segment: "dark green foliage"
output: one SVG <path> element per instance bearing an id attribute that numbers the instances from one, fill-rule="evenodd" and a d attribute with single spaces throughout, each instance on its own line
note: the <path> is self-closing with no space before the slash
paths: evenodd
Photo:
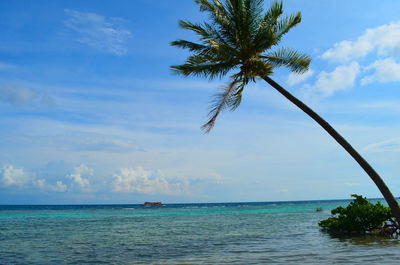
<path id="1" fill-rule="evenodd" d="M 350 196 L 355 198 L 346 208 L 340 207 L 335 208 L 331 212 L 333 216 L 319 222 L 319 225 L 325 229 L 332 232 L 347 232 L 351 233 L 354 232 L 363 233 L 384 228 L 388 222 L 391 222 L 392 214 L 390 208 L 383 205 L 379 202 L 377 204 L 373 204 L 361 196 L 354 194 Z"/>
<path id="2" fill-rule="evenodd" d="M 195 0 L 201 11 L 209 14 L 209 22 L 195 23 L 189 21 L 179 20 L 179 27 L 194 32 L 198 38 L 198 43 L 180 39 L 173 41 L 170 45 L 188 50 L 190 55 L 183 64 L 170 66 L 174 72 L 186 76 L 196 76 L 205 77 L 210 79 L 221 78 L 229 74 L 231 81 L 228 86 L 217 93 L 210 109 L 208 122 L 202 127 L 205 132 L 209 132 L 213 127 L 217 117 L 221 112 L 227 109 L 233 111 L 240 105 L 244 88 L 249 82 L 254 81 L 258 78 L 264 78 L 271 75 L 276 67 L 286 67 L 296 73 L 303 73 L 308 70 L 311 58 L 292 49 L 277 47 L 284 35 L 301 22 L 301 16 L 300 12 L 287 16 L 283 16 L 283 7 L 282 2 L 273 2 L 268 10 L 264 10 L 264 0 Z"/>

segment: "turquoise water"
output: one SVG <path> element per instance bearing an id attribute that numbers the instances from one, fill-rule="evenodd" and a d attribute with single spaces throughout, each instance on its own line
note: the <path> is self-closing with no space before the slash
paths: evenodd
<path id="1" fill-rule="evenodd" d="M 318 221 L 327 217 L 330 209 L 348 203 L 344 201 L 316 201 L 311 202 L 259 203 L 219 204 L 196 204 L 168 205 L 164 207 L 148 208 L 137 205 L 50 206 L 0 206 L 0 264 L 305 264 L 347 264 L 351 263 L 368 264 L 400 264 L 400 245 L 398 240 L 372 237 L 342 238 L 333 237 L 319 230 Z M 323 207 L 323 212 L 316 212 L 317 207 Z"/>

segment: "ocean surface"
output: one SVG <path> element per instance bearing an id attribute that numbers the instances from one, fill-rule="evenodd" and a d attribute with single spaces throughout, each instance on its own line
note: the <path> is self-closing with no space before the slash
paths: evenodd
<path id="1" fill-rule="evenodd" d="M 367 236 L 346 238 L 333 237 L 319 230 L 318 221 L 330 216 L 330 210 L 340 205 L 345 206 L 349 201 L 312 201 L 306 202 L 252 203 L 190 204 L 176 204 L 159 207 L 145 207 L 138 205 L 88 205 L 40 206 L 0 206 L 0 264 L 233 264 L 400 264 L 400 240 Z M 315 210 L 319 207 L 323 207 L 322 213 Z"/>

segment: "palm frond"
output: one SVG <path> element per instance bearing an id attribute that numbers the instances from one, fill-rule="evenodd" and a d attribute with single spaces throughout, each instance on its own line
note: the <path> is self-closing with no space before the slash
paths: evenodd
<path id="1" fill-rule="evenodd" d="M 196 33 L 200 38 L 202 40 L 212 39 L 212 33 L 208 31 L 200 24 L 192 23 L 188 21 L 180 20 L 179 21 L 179 26 L 184 29 L 190 30 Z"/>
<path id="2" fill-rule="evenodd" d="M 283 6 L 282 1 L 280 2 L 276 1 L 272 3 L 270 7 L 265 14 L 263 22 L 271 26 L 276 24 L 279 18 L 283 13 Z"/>
<path id="3" fill-rule="evenodd" d="M 195 52 L 196 54 L 200 54 L 207 50 L 208 48 L 209 47 L 201 44 L 198 44 L 193 42 L 179 39 L 180 40 L 178 40 L 171 42 L 171 46 L 176 46 L 180 48 L 187 49 L 191 52 Z"/>
<path id="4" fill-rule="evenodd" d="M 301 21 L 301 14 L 299 11 L 298 13 L 294 15 L 290 15 L 290 16 L 285 18 L 281 20 L 277 23 L 276 32 L 277 39 L 280 40 L 282 36 L 288 32 L 289 32 L 289 30 L 298 25 Z"/>
<path id="5" fill-rule="evenodd" d="M 214 5 L 207 0 L 195 0 L 195 1 L 200 7 L 200 11 L 204 12 L 206 11 L 210 12 L 214 12 L 214 7 L 215 9 Z"/>
<path id="6" fill-rule="evenodd" d="M 211 56 L 213 54 L 224 54 L 228 53 L 229 57 L 234 56 L 237 50 L 228 43 L 223 36 L 222 37 L 217 29 L 211 25 L 207 23 L 199 24 L 192 23 L 187 21 L 180 20 L 179 24 L 182 28 L 190 30 L 195 32 L 203 42 L 203 44 L 194 44 L 187 41 L 178 40 L 171 43 L 171 45 L 179 46 L 186 49 L 190 49 L 194 48 L 192 51 L 198 55 L 206 53 Z M 198 46 L 199 45 L 207 46 L 207 49 L 198 49 L 202 47 Z"/>
<path id="7" fill-rule="evenodd" d="M 210 24 L 206 23 L 204 23 L 204 26 L 209 33 L 210 34 L 210 38 L 207 40 L 206 41 L 211 44 L 214 42 L 220 43 L 220 46 L 226 46 L 224 47 L 232 51 L 236 51 L 237 49 L 234 45 L 233 48 L 230 44 L 231 41 L 229 36 L 227 37 L 224 32 L 225 31 L 218 30 Z"/>
<path id="8" fill-rule="evenodd" d="M 236 30 L 235 26 L 232 22 L 232 18 L 231 16 L 223 4 L 218 0 L 214 0 L 212 4 L 207 0 L 194 0 L 200 7 L 200 11 L 204 12 L 208 12 L 212 24 L 216 29 L 224 40 L 224 42 L 234 47 L 235 47 L 236 43 Z"/>
<path id="9" fill-rule="evenodd" d="M 221 61 L 227 58 L 231 58 L 236 56 L 236 50 L 229 46 L 224 43 L 221 43 L 214 40 L 208 40 L 204 42 L 207 44 L 200 44 L 184 40 L 179 40 L 171 42 L 171 46 L 176 46 L 188 50 L 196 56 L 206 56 L 209 58 L 214 58 L 214 61 Z"/>
<path id="10" fill-rule="evenodd" d="M 230 107 L 230 111 L 234 111 L 235 110 L 240 106 L 242 99 L 242 93 L 246 84 L 247 83 L 243 82 L 236 88 L 236 90 L 232 98 L 232 101 Z"/>
<path id="11" fill-rule="evenodd" d="M 303 73 L 308 70 L 311 59 L 310 57 L 304 54 L 300 54 L 296 51 L 286 48 L 281 48 L 280 50 L 270 53 L 265 56 L 260 56 L 260 58 L 266 59 L 266 61 L 275 67 L 279 67 L 284 66 L 288 67 L 292 71 L 298 73 Z"/>
<path id="12" fill-rule="evenodd" d="M 264 8 L 263 6 L 264 0 L 245 0 L 244 4 L 246 9 L 246 22 L 249 26 L 249 28 L 251 31 L 253 37 L 258 31 L 259 26 L 263 19 L 262 12 L 263 14 Z"/>
<path id="13" fill-rule="evenodd" d="M 190 30 L 194 32 L 199 36 L 200 40 L 207 42 L 209 40 L 213 40 L 224 43 L 225 42 L 223 38 L 222 38 L 217 30 L 208 23 L 204 22 L 203 24 L 194 23 L 187 21 L 180 20 L 179 22 L 179 26 L 184 29 Z"/>
<path id="14" fill-rule="evenodd" d="M 257 32 L 254 36 L 253 41 L 254 49 L 259 53 L 260 53 L 268 49 L 277 44 L 277 38 L 275 32 L 276 25 L 280 17 L 283 13 L 283 7 L 282 2 L 275 1 L 277 2 L 272 3 L 261 22 L 259 23 Z"/>
<path id="15" fill-rule="evenodd" d="M 174 65 L 170 68 L 177 74 L 181 74 L 185 76 L 197 76 L 209 78 L 210 80 L 216 78 L 221 78 L 227 74 L 231 70 L 238 64 L 234 61 L 217 61 L 212 58 L 204 56 L 189 56 L 185 64 L 179 65 Z"/>
<path id="16" fill-rule="evenodd" d="M 235 109 L 240 105 L 242 88 L 237 86 L 238 81 L 234 80 L 236 81 L 231 82 L 228 86 L 223 88 L 220 92 L 215 95 L 208 115 L 209 119 L 201 128 L 205 133 L 209 133 L 212 129 L 219 114 L 225 110 L 229 108 L 233 111 Z"/>
<path id="17" fill-rule="evenodd" d="M 262 13 L 264 9 L 263 8 L 263 0 L 244 0 L 242 4 L 242 14 L 240 14 L 241 19 L 240 26 L 241 24 L 240 33 L 240 37 L 242 44 L 242 48 L 246 48 L 253 49 L 251 44 L 258 32 L 259 26 L 263 19 Z"/>
<path id="18" fill-rule="evenodd" d="M 240 48 L 241 43 L 240 42 L 241 39 L 242 25 L 241 21 L 243 16 L 239 15 L 243 12 L 242 11 L 237 2 L 241 0 L 227 0 L 223 6 L 226 12 L 229 19 L 229 24 L 232 29 L 230 32 L 232 34 L 233 40 L 235 43 L 237 48 Z"/>

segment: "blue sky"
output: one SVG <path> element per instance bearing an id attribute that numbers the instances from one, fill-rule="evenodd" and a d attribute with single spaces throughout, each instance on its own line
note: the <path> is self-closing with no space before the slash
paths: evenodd
<path id="1" fill-rule="evenodd" d="M 201 133 L 200 126 L 207 120 L 207 111 L 211 97 L 226 80 L 210 81 L 198 78 L 184 78 L 172 74 L 168 66 L 183 62 L 187 53 L 168 44 L 178 38 L 195 40 L 195 36 L 180 29 L 177 24 L 178 18 L 201 22 L 204 18 L 193 1 L 186 0 L 84 1 L 4 1 L 0 3 L 0 204 L 137 203 L 153 200 L 167 202 L 210 202 L 300 200 L 348 198 L 351 193 L 358 193 L 370 197 L 380 197 L 379 191 L 369 178 L 338 144 L 310 119 L 262 81 L 247 86 L 242 104 L 236 112 L 221 114 L 213 131 L 208 136 Z M 286 0 L 283 5 L 287 13 L 302 11 L 303 22 L 287 35 L 281 44 L 309 54 L 313 59 L 309 73 L 296 77 L 283 69 L 278 69 L 273 78 L 313 108 L 334 126 L 378 171 L 397 197 L 400 193 L 400 91 L 400 1 L 384 1 L 332 1 Z"/>

